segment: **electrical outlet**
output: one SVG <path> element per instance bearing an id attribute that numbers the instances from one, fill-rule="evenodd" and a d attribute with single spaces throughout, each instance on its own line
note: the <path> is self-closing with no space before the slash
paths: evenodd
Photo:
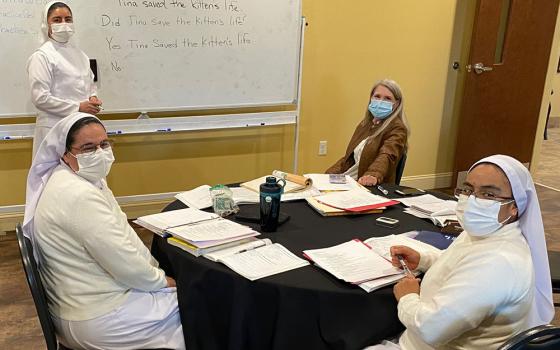
<path id="1" fill-rule="evenodd" d="M 322 156 L 327 154 L 327 141 L 320 141 L 319 144 L 319 150 L 318 155 Z"/>

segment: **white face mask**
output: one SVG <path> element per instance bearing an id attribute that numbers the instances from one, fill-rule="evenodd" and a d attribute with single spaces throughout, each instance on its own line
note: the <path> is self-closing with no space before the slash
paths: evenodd
<path id="1" fill-rule="evenodd" d="M 70 39 L 71 37 L 74 33 L 74 24 L 72 23 L 53 23 L 49 26 L 51 26 L 51 38 L 56 41 L 60 43 L 67 43 Z"/>
<path id="2" fill-rule="evenodd" d="M 93 183 L 96 183 L 107 176 L 110 172 L 111 166 L 115 159 L 111 148 L 104 149 L 98 148 L 94 153 L 80 154 L 76 156 L 69 152 L 73 156 L 77 159 L 79 168 L 76 174 Z"/>
<path id="3" fill-rule="evenodd" d="M 511 218 L 511 215 L 502 222 L 498 222 L 498 217 L 501 206 L 512 202 L 513 201 L 502 202 L 486 199 L 475 198 L 473 195 L 469 196 L 464 195 L 460 195 L 456 209 L 456 214 L 459 222 L 465 231 L 472 236 L 482 237 L 483 236 L 487 236 L 501 228 L 505 222 Z"/>

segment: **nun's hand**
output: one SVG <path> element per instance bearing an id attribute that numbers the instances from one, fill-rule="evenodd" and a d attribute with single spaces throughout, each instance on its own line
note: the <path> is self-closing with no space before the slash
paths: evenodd
<path id="1" fill-rule="evenodd" d="M 101 109 L 99 105 L 90 101 L 85 101 L 80 103 L 79 110 L 81 112 L 90 114 L 95 115 L 99 113 Z"/>
<path id="2" fill-rule="evenodd" d="M 101 106 L 103 104 L 102 100 L 101 100 L 96 96 L 91 96 L 89 99 L 89 101 L 97 105 Z"/>
<path id="3" fill-rule="evenodd" d="M 400 280 L 394 287 L 394 295 L 397 301 L 398 301 L 404 296 L 411 293 L 420 294 L 420 279 L 416 278 L 413 276 L 407 276 Z"/>
<path id="4" fill-rule="evenodd" d="M 377 184 L 378 182 L 377 178 L 373 176 L 369 175 L 367 175 L 360 177 L 358 180 L 359 183 L 364 186 L 373 186 Z"/>

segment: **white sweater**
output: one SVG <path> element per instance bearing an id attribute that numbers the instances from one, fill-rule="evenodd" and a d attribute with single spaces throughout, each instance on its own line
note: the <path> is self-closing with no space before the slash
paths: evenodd
<path id="1" fill-rule="evenodd" d="M 104 187 L 100 189 L 77 175 L 65 165 L 59 165 L 53 172 L 38 203 L 35 216 L 35 235 L 39 250 L 41 264 L 40 273 L 46 290 L 50 312 L 62 319 L 76 321 L 92 319 L 107 313 L 124 303 L 130 290 L 155 291 L 167 285 L 164 272 L 128 223 L 126 216 L 121 210 L 112 193 L 103 181 Z"/>
<path id="2" fill-rule="evenodd" d="M 413 293 L 402 297 L 398 304 L 398 316 L 407 329 L 400 338 L 400 346 L 405 350 L 444 349 L 496 349 L 508 338 L 514 334 L 527 328 L 528 314 L 533 299 L 534 275 L 530 250 L 516 222 L 505 226 L 486 238 L 473 237 L 464 232 L 441 256 L 427 254 L 421 257 L 419 270 L 429 269 L 422 281 L 420 295 Z"/>
<path id="3" fill-rule="evenodd" d="M 39 111 L 36 122 L 37 126 L 45 126 L 52 127 L 58 121 L 74 112 L 78 111 L 80 103 L 97 94 L 96 86 L 93 81 L 93 73 L 90 68 L 89 59 L 85 53 L 71 43 L 62 44 L 49 39 L 37 50 L 30 57 L 27 64 L 28 77 L 31 93 L 31 101 Z"/>

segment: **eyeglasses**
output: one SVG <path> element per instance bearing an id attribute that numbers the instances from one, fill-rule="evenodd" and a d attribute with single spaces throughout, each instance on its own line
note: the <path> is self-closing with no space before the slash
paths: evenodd
<path id="1" fill-rule="evenodd" d="M 70 148 L 79 150 L 81 154 L 87 155 L 95 153 L 98 147 L 104 150 L 107 149 L 112 148 L 114 144 L 114 141 L 109 139 L 105 139 L 107 140 L 103 140 L 100 144 L 87 143 L 78 147 L 71 146 L 73 147 Z"/>
<path id="2" fill-rule="evenodd" d="M 498 196 L 490 191 L 475 191 L 471 189 L 467 188 L 456 188 L 454 192 L 457 197 L 463 195 L 468 197 L 473 196 L 475 200 L 480 204 L 484 206 L 491 206 L 495 202 L 500 202 L 501 206 L 502 205 L 508 204 L 515 201 L 513 197 L 506 197 Z"/>

